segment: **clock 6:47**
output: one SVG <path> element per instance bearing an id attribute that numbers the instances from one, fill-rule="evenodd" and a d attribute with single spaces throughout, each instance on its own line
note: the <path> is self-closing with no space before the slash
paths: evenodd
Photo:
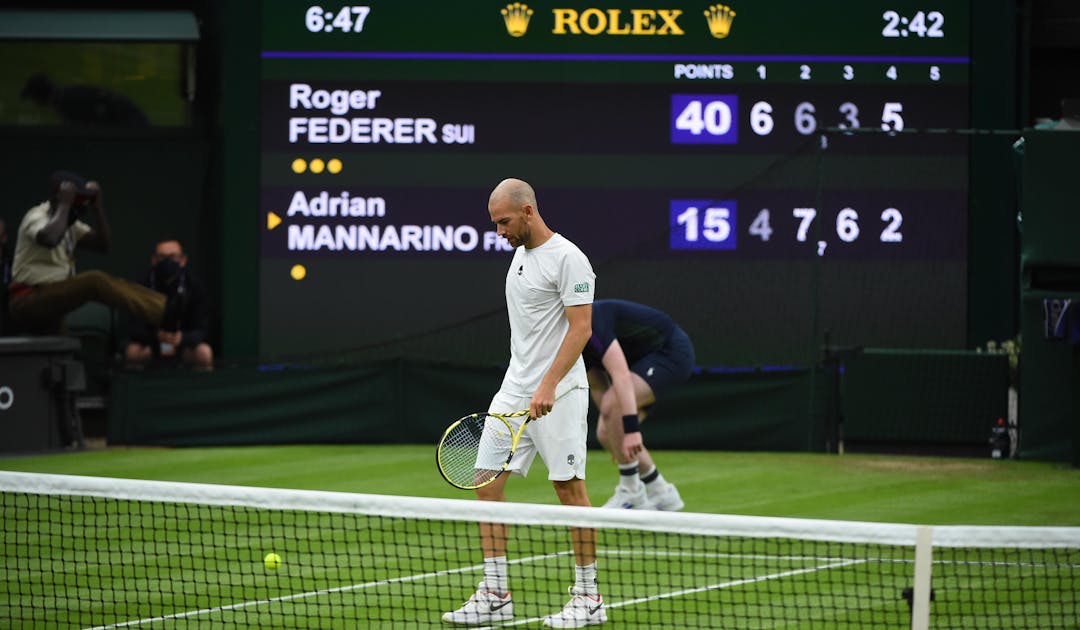
<path id="1" fill-rule="evenodd" d="M 308 8 L 305 15 L 305 24 L 308 30 L 313 33 L 326 32 L 348 32 L 359 33 L 363 31 L 364 23 L 370 12 L 370 6 L 344 6 L 336 14 L 332 11 L 316 5 Z"/>

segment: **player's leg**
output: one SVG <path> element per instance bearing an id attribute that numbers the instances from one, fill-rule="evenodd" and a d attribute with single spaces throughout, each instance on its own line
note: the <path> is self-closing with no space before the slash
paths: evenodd
<path id="1" fill-rule="evenodd" d="M 579 569 L 575 586 L 585 591 L 596 593 L 596 533 L 594 528 L 571 528 L 572 547 L 574 551 L 576 565 Z M 587 507 L 591 506 L 584 479 L 576 478 L 563 481 L 557 480 L 553 481 L 558 498 L 563 505 Z"/>
<path id="2" fill-rule="evenodd" d="M 575 588 L 579 588 L 584 592 L 597 594 L 596 565 L 596 530 L 591 528 L 571 528 L 572 547 L 574 551 L 577 574 L 575 582 Z M 554 480 L 553 484 L 560 502 L 564 505 L 587 507 L 591 506 L 584 479 L 578 478 L 567 480 Z"/>
<path id="3" fill-rule="evenodd" d="M 514 615 L 514 607 L 509 588 L 508 561 L 506 552 L 509 528 L 506 524 L 481 522 L 479 526 L 483 559 L 483 578 L 478 585 L 477 590 L 459 609 L 442 614 L 445 622 L 461 625 L 485 625 L 491 623 L 511 620 Z M 537 452 L 527 430 L 507 471 L 501 474 L 489 484 L 476 490 L 477 498 L 484 501 L 504 501 L 506 484 L 512 472 L 526 475 Z M 501 392 L 492 401 L 489 409 L 500 411 L 510 411 L 528 404 L 528 400 L 509 396 Z M 484 460 L 484 453 L 479 453 L 478 460 Z"/>
<path id="4" fill-rule="evenodd" d="M 623 453 L 623 440 L 624 434 L 622 412 L 622 407 L 614 388 L 609 388 L 604 393 L 600 401 L 597 428 L 597 437 L 609 453 L 619 469 L 619 480 L 611 497 L 602 506 L 606 508 L 635 509 L 650 509 L 645 488 L 639 477 L 639 465 L 637 457 L 627 459 Z"/>
<path id="5" fill-rule="evenodd" d="M 648 410 L 656 401 L 656 396 L 651 386 L 642 376 L 632 370 L 631 375 L 638 411 L 638 419 L 640 424 L 644 424 L 648 414 Z M 643 444 L 641 449 L 638 454 L 638 459 L 640 470 L 645 471 L 654 467 L 654 463 L 646 446 Z"/>
<path id="6" fill-rule="evenodd" d="M 480 523 L 481 547 L 484 559 L 501 556 L 505 558 L 509 526 L 503 523 Z M 505 501 L 505 486 L 510 474 L 505 471 L 489 484 L 477 489 L 476 494 L 478 499 L 484 501 Z M 505 581 L 505 576 L 500 577 Z"/>
<path id="7" fill-rule="evenodd" d="M 639 474 L 641 463 L 638 455 L 629 458 L 624 455 L 623 446 L 624 439 L 623 416 L 623 407 L 614 388 L 609 387 L 603 393 L 598 404 L 597 438 L 611 455 L 618 467 L 620 475 L 615 491 L 603 506 L 607 508 L 638 509 L 653 509 Z M 648 384 L 639 376 L 631 371 L 630 375 L 635 396 L 639 407 L 643 404 L 651 404 L 654 398 Z M 643 451 L 645 458 L 649 457 L 647 451 Z M 639 408 L 639 420 L 642 413 Z"/>
<path id="8" fill-rule="evenodd" d="M 668 347 L 646 356 L 631 367 L 632 377 L 639 414 L 639 422 L 644 422 L 648 408 L 657 401 L 657 392 L 666 391 L 688 380 L 693 368 L 694 354 L 688 338 L 682 333 L 674 336 Z M 659 471 L 648 449 L 643 445 L 638 457 L 640 478 L 645 486 L 648 499 L 653 508 L 666 511 L 679 511 L 685 506 L 675 485 L 667 481 Z"/>
<path id="9" fill-rule="evenodd" d="M 509 527 L 502 523 L 483 523 L 479 524 L 483 560 L 484 575 L 475 592 L 459 609 L 443 614 L 443 620 L 449 623 L 472 626 L 512 620 L 514 612 L 513 603 L 508 586 L 508 565 L 506 551 Z M 505 501 L 505 486 L 510 474 L 504 471 L 489 485 L 477 489 L 477 499 L 489 501 Z"/>
<path id="10" fill-rule="evenodd" d="M 587 441 L 587 422 L 588 398 L 585 390 L 574 390 L 567 393 L 543 420 L 530 426 L 536 448 L 549 470 L 549 478 L 561 503 L 565 505 L 590 506 L 585 480 Z M 571 528 L 572 545 L 575 555 L 575 580 L 570 588 L 571 598 L 562 611 L 545 619 L 545 626 L 564 628 L 599 624 L 607 620 L 597 581 L 596 548 L 596 531 L 591 528 Z"/>
<path id="11" fill-rule="evenodd" d="M 572 547 L 575 555 L 575 581 L 569 589 L 571 598 L 560 612 L 545 618 L 544 625 L 548 627 L 563 628 L 574 628 L 601 624 L 607 621 L 607 617 L 602 596 L 598 587 L 596 556 L 596 530 L 592 528 L 578 528 L 571 528 Z M 561 503 L 565 505 L 591 506 L 583 478 L 574 478 L 566 481 L 553 480 L 555 489 Z"/>
<path id="12" fill-rule="evenodd" d="M 502 523 L 481 522 L 479 526 L 483 559 L 484 575 L 475 592 L 459 609 L 443 614 L 443 620 L 449 623 L 464 625 L 480 625 L 512 619 L 514 611 L 512 598 L 508 586 L 508 564 L 506 551 L 509 527 Z M 477 489 L 477 499 L 488 501 L 505 501 L 505 486 L 510 474 L 504 472 L 488 485 Z"/>
<path id="13" fill-rule="evenodd" d="M 601 369 L 589 370 L 588 377 L 592 399 L 598 411 L 596 437 L 605 450 L 611 455 L 612 459 L 620 468 L 620 480 L 612 497 L 604 503 L 604 507 L 634 507 L 634 498 L 640 490 L 637 478 L 636 466 L 627 466 L 628 462 L 622 462 L 621 450 L 622 434 L 621 417 L 617 418 L 618 412 L 618 404 L 615 392 L 611 387 L 610 379 L 605 371 Z M 643 507 L 644 496 L 636 502 Z"/>
<path id="14" fill-rule="evenodd" d="M 480 587 L 499 596 L 508 596 L 509 590 L 508 578 L 507 545 L 509 526 L 501 523 L 481 523 L 481 546 L 484 559 L 484 580 Z M 506 472 L 502 473 L 491 483 L 477 489 L 477 499 L 485 501 L 505 501 L 505 487 L 512 473 L 522 476 L 527 474 L 536 455 L 537 450 L 530 430 L 526 430 L 521 439 Z M 499 411 L 511 411 L 526 407 L 529 400 L 499 392 L 490 403 L 489 409 Z M 523 418 L 511 420 L 515 423 L 525 422 Z M 521 424 L 514 424 L 514 430 L 518 428 Z M 478 460 L 485 455 L 479 454 Z"/>

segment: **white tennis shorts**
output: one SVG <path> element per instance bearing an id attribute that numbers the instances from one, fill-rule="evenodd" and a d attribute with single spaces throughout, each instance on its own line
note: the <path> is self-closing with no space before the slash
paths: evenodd
<path id="1" fill-rule="evenodd" d="M 548 469 L 548 479 L 555 481 L 564 481 L 576 478 L 585 479 L 588 428 L 587 421 L 589 396 L 587 388 L 577 388 L 569 391 L 556 401 L 550 413 L 530 423 L 523 434 L 509 467 L 510 472 L 525 478 L 538 452 Z M 500 391 L 493 399 L 489 410 L 501 413 L 507 413 L 528 408 L 531 399 Z M 480 452 L 478 458 L 478 467 L 500 468 L 503 460 L 497 461 Z M 525 418 L 511 418 L 507 419 L 516 431 Z"/>

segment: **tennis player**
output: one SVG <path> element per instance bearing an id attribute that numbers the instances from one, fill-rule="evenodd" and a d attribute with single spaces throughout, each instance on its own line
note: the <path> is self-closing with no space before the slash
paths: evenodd
<path id="1" fill-rule="evenodd" d="M 622 300 L 597 300 L 593 306 L 592 335 L 583 353 L 592 397 L 599 411 L 597 438 L 614 457 L 620 471 L 620 479 L 614 494 L 603 506 L 609 508 L 679 510 L 685 507 L 676 487 L 662 477 L 644 444 L 639 424 L 645 419 L 647 410 L 656 400 L 656 394 L 686 381 L 690 376 L 695 359 L 694 348 L 687 334 L 664 312 L 638 303 Z"/>
<path id="2" fill-rule="evenodd" d="M 537 453 L 543 459 L 560 502 L 565 505 L 590 506 L 585 484 L 588 398 L 588 384 L 581 353 L 591 333 L 591 314 L 595 276 L 588 258 L 569 240 L 550 229 L 540 215 L 532 186 L 517 178 L 500 181 L 491 194 L 487 208 L 499 234 L 516 250 L 504 284 L 510 327 L 510 361 L 500 389 L 491 402 L 490 411 L 505 412 L 528 408 L 535 420 L 526 428 L 507 472 L 525 477 Z M 460 609 L 443 614 L 444 621 L 465 625 L 481 625 L 513 619 L 513 606 L 508 583 L 507 541 L 508 527 L 504 524 L 480 523 L 484 576 L 475 594 Z M 545 627 L 572 628 L 605 623 L 607 616 L 597 582 L 595 529 L 571 528 L 577 577 L 570 588 L 571 598 L 561 612 L 545 618 Z M 504 488 L 509 476 L 505 472 L 493 482 L 477 490 L 478 500 L 505 501 Z"/>

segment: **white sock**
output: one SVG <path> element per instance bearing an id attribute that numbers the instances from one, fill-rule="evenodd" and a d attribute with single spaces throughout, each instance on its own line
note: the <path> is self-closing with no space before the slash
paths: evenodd
<path id="1" fill-rule="evenodd" d="M 576 566 L 576 580 L 574 586 L 574 593 L 595 597 L 599 595 L 599 591 L 597 583 L 597 566 L 595 562 L 585 566 Z"/>
<path id="2" fill-rule="evenodd" d="M 647 488 L 654 483 L 659 482 L 658 487 L 664 486 L 665 478 L 661 475 L 654 464 L 650 470 L 641 473 L 640 476 L 641 480 L 645 483 Z"/>
<path id="3" fill-rule="evenodd" d="M 484 568 L 483 588 L 502 596 L 508 593 L 508 564 L 506 556 L 499 556 L 497 557 L 484 558 L 483 564 Z"/>
<path id="4" fill-rule="evenodd" d="M 639 491 L 641 482 L 638 472 L 639 466 L 639 462 L 635 460 L 628 463 L 618 465 L 620 473 L 619 485 L 629 491 L 634 492 Z"/>

